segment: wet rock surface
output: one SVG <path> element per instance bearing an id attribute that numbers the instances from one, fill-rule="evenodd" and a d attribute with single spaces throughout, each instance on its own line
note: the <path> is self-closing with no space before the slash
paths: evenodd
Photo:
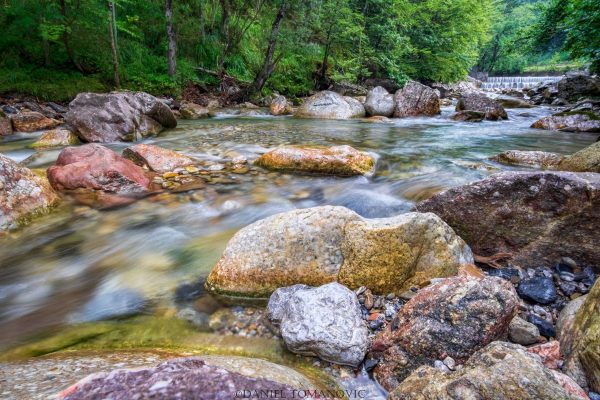
<path id="1" fill-rule="evenodd" d="M 600 132 L 600 118 L 591 113 L 577 112 L 564 112 L 545 117 L 533 123 L 531 126 L 533 128 L 549 130 L 555 130 L 571 132 Z"/>
<path id="2" fill-rule="evenodd" d="M 483 94 L 476 93 L 472 93 L 461 96 L 456 106 L 456 112 L 465 111 L 473 111 L 480 112 L 485 114 L 485 119 L 494 121 L 504 119 L 508 119 L 507 113 L 501 105 Z"/>
<path id="3" fill-rule="evenodd" d="M 450 118 L 456 121 L 477 122 L 482 122 L 485 118 L 485 114 L 484 112 L 469 110 L 463 110 L 455 113 Z"/>
<path id="4" fill-rule="evenodd" d="M 358 101 L 358 105 L 353 101 L 349 102 L 347 98 L 337 93 L 329 91 L 324 91 L 316 94 L 307 99 L 298 109 L 295 114 L 296 117 L 309 118 L 338 119 L 359 118 L 364 117 L 365 113 L 364 107 Z"/>
<path id="5" fill-rule="evenodd" d="M 201 105 L 189 102 L 183 102 L 179 110 L 182 118 L 192 120 L 206 118 L 210 117 L 210 112 L 209 108 L 201 106 Z"/>
<path id="6" fill-rule="evenodd" d="M 204 398 L 228 400 L 236 396 L 237 390 L 247 390 L 251 392 L 258 390 L 276 390 L 291 397 L 294 387 L 263 378 L 253 378 L 215 366 L 208 364 L 200 358 L 194 357 L 190 357 L 166 361 L 153 368 L 134 370 L 116 370 L 110 373 L 101 373 L 92 375 L 60 393 L 58 398 L 66 400 L 101 398 L 109 397 L 114 400 L 137 398 Z"/>
<path id="7" fill-rule="evenodd" d="M 552 167 L 558 167 L 560 163 L 565 159 L 561 154 L 538 151 L 530 151 L 508 150 L 490 158 L 491 160 L 510 165 L 520 165 L 545 168 Z"/>
<path id="8" fill-rule="evenodd" d="M 80 93 L 69 105 L 69 110 L 65 116 L 65 120 L 76 129 L 79 137 L 85 142 L 100 142 L 133 141 L 143 137 L 158 133 L 165 128 L 174 128 L 177 124 L 175 117 L 169 107 L 155 97 L 143 92 L 113 92 L 108 94 Z"/>
<path id="9" fill-rule="evenodd" d="M 255 161 L 255 164 L 264 168 L 277 171 L 348 176 L 370 174 L 374 172 L 375 164 L 375 160 L 370 154 L 359 151 L 349 146 L 335 146 L 327 148 L 292 146 L 283 146 L 270 151 L 264 154 Z"/>
<path id="10" fill-rule="evenodd" d="M 599 232 L 595 227 L 600 217 L 600 179 L 597 174 L 560 172 L 507 172 L 494 175 L 484 180 L 445 191 L 417 205 L 417 209 L 422 212 L 434 212 L 446 222 L 466 241 L 476 254 L 485 255 L 507 252 L 512 254 L 512 262 L 522 266 L 551 265 L 563 256 L 569 256 L 578 263 L 586 264 L 597 268 L 600 264 Z"/>
<path id="11" fill-rule="evenodd" d="M 345 207 L 324 206 L 278 214 L 250 225 L 238 231 L 230 241 L 221 259 L 213 269 L 207 280 L 207 287 L 211 292 L 239 297 L 266 298 L 277 288 L 301 283 L 316 286 L 336 280 L 352 289 L 362 286 L 371 287 L 374 291 L 387 293 L 434 277 L 449 276 L 455 273 L 461 264 L 472 263 L 472 254 L 464 243 L 449 227 L 433 214 L 410 213 L 384 219 L 364 219 Z"/>
<path id="12" fill-rule="evenodd" d="M 424 366 L 415 371 L 390 394 L 390 400 L 416 400 L 437 399 L 442 400 L 475 398 L 485 400 L 499 399 L 504 400 L 514 399 L 533 400 L 541 399 L 564 400 L 582 400 L 587 398 L 586 393 L 567 377 L 558 375 L 545 367 L 539 357 L 528 352 L 521 346 L 504 342 L 493 342 L 477 352 L 467 361 L 462 369 L 451 373 L 445 373 L 429 366 Z"/>
<path id="13" fill-rule="evenodd" d="M 419 291 L 416 296 L 402 307 L 390 325 L 373 340 L 370 358 L 380 360 L 374 371 L 374 376 L 383 387 L 390 391 L 395 388 L 419 366 L 432 364 L 436 360 L 443 359 L 448 356 L 461 363 L 465 361 L 475 352 L 489 343 L 506 335 L 509 324 L 515 315 L 518 304 L 518 298 L 511 284 L 497 278 L 478 279 L 469 277 L 454 277 L 445 279 Z"/>
<path id="14" fill-rule="evenodd" d="M 123 194 L 143 192 L 147 190 L 150 182 L 143 169 L 109 149 L 97 144 L 89 144 L 79 147 L 70 147 L 61 151 L 55 165 L 47 169 L 48 178 L 52 186 L 58 191 L 81 189 L 90 189 L 113 193 Z"/>
<path id="15" fill-rule="evenodd" d="M 17 132 L 32 132 L 54 128 L 61 124 L 61 122 L 55 119 L 49 118 L 38 112 L 30 111 L 9 116 L 12 123 L 13 130 Z"/>
<path id="16" fill-rule="evenodd" d="M 275 116 L 291 114 L 292 112 L 292 105 L 283 95 L 279 95 L 274 98 L 270 104 L 270 113 Z"/>
<path id="17" fill-rule="evenodd" d="M 31 219 L 37 216 L 45 214 L 51 211 L 52 207 L 58 203 L 59 198 L 50 186 L 47 180 L 37 175 L 32 171 L 19 165 L 12 160 L 5 156 L 0 154 L 0 232 L 7 230 L 15 229 L 25 224 Z"/>
<path id="18" fill-rule="evenodd" d="M 394 94 L 394 98 L 395 106 L 393 116 L 397 118 L 422 115 L 429 116 L 433 116 L 440 113 L 440 102 L 439 93 L 429 87 L 413 81 L 408 81 L 405 86 Z"/>
<path id="19" fill-rule="evenodd" d="M 335 282 L 315 288 L 299 285 L 278 289 L 270 298 L 268 308 L 269 316 L 273 324 L 279 328 L 284 342 L 289 350 L 295 353 L 306 355 L 315 355 L 324 360 L 357 367 L 362 361 L 367 351 L 368 343 L 367 339 L 368 331 L 362 319 L 360 305 L 355 294 L 344 286 Z"/>
<path id="20" fill-rule="evenodd" d="M 195 163 L 193 159 L 184 155 L 178 153 L 174 151 L 157 146 L 145 144 L 139 144 L 126 148 L 123 152 L 123 157 L 132 161 L 136 164 L 140 166 L 146 167 L 152 171 L 163 173 L 175 170 L 177 168 L 189 166 Z"/>
<path id="21" fill-rule="evenodd" d="M 391 117 L 394 112 L 395 104 L 393 95 L 389 93 L 386 89 L 380 86 L 378 86 L 368 91 L 366 100 L 364 105 L 367 115 L 374 116 L 380 116 Z"/>
<path id="22" fill-rule="evenodd" d="M 597 142 L 589 146 L 563 159 L 558 166 L 558 169 L 577 172 L 591 172 L 600 173 L 600 142 Z"/>
<path id="23" fill-rule="evenodd" d="M 58 129 L 54 129 L 43 133 L 41 137 L 37 141 L 30 146 L 33 148 L 40 148 L 53 147 L 70 146 L 80 144 L 79 138 L 69 129 L 60 128 Z"/>

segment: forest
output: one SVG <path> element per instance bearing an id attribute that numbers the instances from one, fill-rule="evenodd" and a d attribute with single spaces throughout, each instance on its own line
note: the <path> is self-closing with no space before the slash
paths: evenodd
<path id="1" fill-rule="evenodd" d="M 190 84 L 210 90 L 225 90 L 228 83 L 243 86 L 247 96 L 276 91 L 289 96 L 304 96 L 315 90 L 325 89 L 335 82 L 362 82 L 370 78 L 387 78 L 402 84 L 409 79 L 425 82 L 454 82 L 465 78 L 471 70 L 494 75 L 558 71 L 589 68 L 591 72 L 600 70 L 600 2 L 593 0 L 220 0 L 114 0 L 3 0 L 0 6 L 0 21 L 4 31 L 0 39 L 0 92 L 34 96 L 45 100 L 66 101 L 83 91 L 104 91 L 116 88 L 147 91 L 153 94 L 177 96 Z"/>

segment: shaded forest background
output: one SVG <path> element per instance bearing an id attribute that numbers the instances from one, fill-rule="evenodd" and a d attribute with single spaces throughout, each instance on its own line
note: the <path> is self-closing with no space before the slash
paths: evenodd
<path id="1" fill-rule="evenodd" d="M 324 89 L 333 82 L 361 82 L 370 78 L 390 78 L 401 84 L 408 79 L 448 82 L 464 79 L 472 69 L 495 75 L 588 68 L 593 72 L 600 71 L 600 2 L 595 0 L 211 0 L 0 0 L 0 21 L 3 31 L 0 37 L 0 93 L 25 94 L 48 100 L 65 101 L 82 91 L 104 91 L 119 87 L 175 97 L 188 85 L 225 90 L 224 82 L 233 82 L 244 87 L 251 96 L 277 91 L 288 96 L 303 96 L 316 89 Z"/>

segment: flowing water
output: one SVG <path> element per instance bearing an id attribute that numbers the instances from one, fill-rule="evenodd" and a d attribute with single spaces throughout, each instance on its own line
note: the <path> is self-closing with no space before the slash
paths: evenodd
<path id="1" fill-rule="evenodd" d="M 539 77 L 535 76 L 516 76 L 512 77 L 500 76 L 489 77 L 483 82 L 481 87 L 485 90 L 492 89 L 508 89 L 515 88 L 513 89 L 531 88 L 540 85 L 559 81 L 564 76 L 543 76 Z"/>
<path id="2" fill-rule="evenodd" d="M 539 150 L 570 154 L 596 141 L 596 135 L 551 132 L 527 128 L 533 121 L 552 112 L 549 107 L 524 110 L 509 110 L 510 120 L 501 122 L 459 123 L 450 120 L 451 108 L 445 108 L 439 117 L 402 119 L 387 123 L 368 123 L 360 121 L 301 120 L 288 117 L 225 117 L 196 121 L 181 121 L 178 127 L 146 141 L 204 160 L 221 161 L 242 154 L 251 161 L 267 149 L 283 144 L 349 145 L 375 154 L 378 158 L 377 171 L 372 177 L 340 178 L 269 173 L 258 170 L 209 186 L 209 190 L 154 196 L 120 209 L 101 211 L 76 205 L 67 205 L 23 229 L 0 239 L 0 346 L 13 345 L 45 330 L 70 324 L 140 311 L 152 313 L 159 309 L 177 308 L 178 300 L 190 287 L 198 289 L 235 231 L 257 220 L 282 211 L 327 204 L 346 205 L 369 217 L 382 217 L 408 211 L 415 203 L 441 190 L 483 178 L 494 172 L 514 168 L 498 165 L 486 158 L 508 149 Z M 27 148 L 38 135 L 28 134 L 0 142 L 0 152 L 32 168 L 45 168 L 53 163 L 60 150 L 36 152 Z M 114 144 L 111 148 L 121 151 L 128 144 Z"/>

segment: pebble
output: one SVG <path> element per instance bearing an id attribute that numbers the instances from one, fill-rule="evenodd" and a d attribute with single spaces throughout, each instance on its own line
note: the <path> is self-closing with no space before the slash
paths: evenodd
<path id="1" fill-rule="evenodd" d="M 451 370 L 455 370 L 456 366 L 456 362 L 453 358 L 448 356 L 443 361 L 444 364 Z"/>
<path id="2" fill-rule="evenodd" d="M 437 359 L 434 363 L 434 368 L 446 373 L 450 373 L 451 371 L 442 361 L 438 360 Z"/>
<path id="3" fill-rule="evenodd" d="M 379 360 L 372 359 L 368 359 L 364 361 L 364 367 L 367 372 L 369 372 L 375 368 L 376 365 L 377 367 L 378 361 Z"/>
<path id="4" fill-rule="evenodd" d="M 518 295 L 523 298 L 541 304 L 549 304 L 553 302 L 557 299 L 557 294 L 554 282 L 551 277 L 538 275 L 531 278 L 525 279 L 521 281 L 517 288 Z"/>
<path id="5" fill-rule="evenodd" d="M 527 321 L 535 325 L 539 330 L 540 334 L 546 337 L 556 337 L 556 331 L 554 325 L 545 319 L 537 315 L 533 314 L 528 314 Z"/>

